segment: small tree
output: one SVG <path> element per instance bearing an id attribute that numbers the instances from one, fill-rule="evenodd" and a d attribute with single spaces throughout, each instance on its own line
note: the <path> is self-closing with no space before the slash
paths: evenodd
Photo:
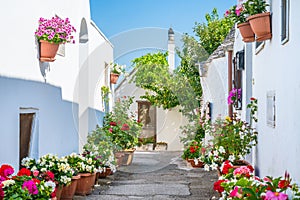
<path id="1" fill-rule="evenodd" d="M 206 19 L 206 23 L 196 23 L 194 29 L 195 34 L 199 37 L 200 41 L 200 43 L 206 51 L 210 54 L 220 46 L 234 24 L 233 20 L 229 18 L 222 18 L 220 19 L 216 8 L 214 8 L 211 14 L 207 13 L 205 17 Z"/>

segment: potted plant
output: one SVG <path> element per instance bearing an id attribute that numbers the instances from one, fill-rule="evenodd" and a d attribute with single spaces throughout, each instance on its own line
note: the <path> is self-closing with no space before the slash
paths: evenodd
<path id="1" fill-rule="evenodd" d="M 243 41 L 246 42 L 251 42 L 255 41 L 255 37 L 254 32 L 253 32 L 249 22 L 246 19 L 246 14 L 245 9 L 243 4 L 239 4 L 241 5 L 236 5 L 227 10 L 225 14 L 225 17 L 232 19 L 236 24 L 237 22 L 237 27 L 239 30 L 243 38 Z"/>
<path id="2" fill-rule="evenodd" d="M 66 43 L 71 43 L 69 42 L 75 43 L 75 41 L 72 35 L 73 32 L 76 32 L 76 30 L 70 23 L 69 19 L 67 18 L 64 20 L 56 16 L 57 17 L 53 17 L 50 19 L 46 19 L 41 17 L 38 22 L 39 22 L 39 24 L 38 28 L 35 32 L 35 36 L 36 36 L 40 44 L 40 61 L 45 62 L 53 62 L 59 46 L 59 44 Z"/>
<path id="3" fill-rule="evenodd" d="M 244 3 L 244 7 L 246 12 L 249 16 L 248 15 L 247 19 L 249 22 L 252 29 L 256 36 L 256 41 L 262 41 L 267 40 L 272 38 L 271 27 L 270 12 L 267 12 L 266 7 L 270 5 L 268 4 L 267 4 L 265 0 L 249 0 Z"/>
<path id="4" fill-rule="evenodd" d="M 112 84 L 116 84 L 119 77 L 122 72 L 123 74 L 125 70 L 125 66 L 117 64 L 118 63 L 110 63 L 110 81 Z"/>
<path id="5" fill-rule="evenodd" d="M 202 151 L 202 143 L 195 140 L 191 142 L 187 146 L 183 153 L 182 158 L 187 160 L 192 166 L 193 167 L 204 167 L 204 163 L 202 162 L 198 159 L 201 155 Z"/>
<path id="6" fill-rule="evenodd" d="M 10 165 L 4 164 L 0 168 L 0 199 L 49 199 L 55 196 L 55 190 L 54 175 L 51 171 L 46 171 L 42 172 L 37 170 L 31 171 L 23 167 L 15 176 L 12 176 L 14 169 Z"/>
<path id="7" fill-rule="evenodd" d="M 80 195 L 86 195 L 91 193 L 94 185 L 96 173 L 95 162 L 91 157 L 85 157 L 81 155 L 75 153 L 71 153 L 70 155 L 63 157 L 75 171 L 79 173 L 80 177 L 80 179 L 78 180 L 76 189 L 75 194 Z"/>

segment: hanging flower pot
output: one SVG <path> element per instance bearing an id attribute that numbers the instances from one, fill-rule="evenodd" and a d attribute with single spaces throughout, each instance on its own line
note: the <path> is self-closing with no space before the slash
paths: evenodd
<path id="1" fill-rule="evenodd" d="M 110 81 L 112 84 L 116 84 L 118 80 L 119 76 L 119 74 L 113 73 L 111 73 L 110 76 Z"/>
<path id="2" fill-rule="evenodd" d="M 38 22 L 40 24 L 35 32 L 35 35 L 40 45 L 40 58 L 39 58 L 41 62 L 53 62 L 59 46 L 59 44 L 64 43 L 71 43 L 69 42 L 75 43 L 74 36 L 72 36 L 72 33 L 77 31 L 76 30 L 70 23 L 70 22 L 69 18 L 63 19 L 60 18 L 56 16 L 50 19 L 46 19 L 41 17 Z"/>
<path id="3" fill-rule="evenodd" d="M 255 35 L 251 27 L 249 22 L 245 22 L 243 23 L 237 24 L 237 28 L 238 28 L 243 38 L 243 41 L 247 43 L 247 42 L 251 42 L 255 41 Z"/>
<path id="4" fill-rule="evenodd" d="M 249 22 L 252 29 L 256 36 L 256 41 L 264 41 L 272 38 L 271 27 L 270 12 L 265 12 L 267 13 L 261 13 L 250 16 L 247 19 Z"/>
<path id="5" fill-rule="evenodd" d="M 54 43 L 50 43 L 50 42 L 44 40 L 40 40 L 40 61 L 43 62 L 51 62 L 55 61 L 55 57 L 59 47 L 59 44 Z"/>

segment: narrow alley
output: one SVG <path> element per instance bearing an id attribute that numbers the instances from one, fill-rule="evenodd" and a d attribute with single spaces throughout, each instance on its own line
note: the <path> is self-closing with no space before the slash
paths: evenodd
<path id="1" fill-rule="evenodd" d="M 99 185 L 96 185 L 92 194 L 85 197 L 76 196 L 74 200 L 82 200 L 86 199 L 93 200 L 99 199 L 116 200 L 137 199 L 162 200 L 175 199 L 177 200 L 182 199 L 205 200 L 211 199 L 215 196 L 218 197 L 218 193 L 213 191 L 213 184 L 217 179 L 217 175 L 216 171 L 207 172 L 202 168 L 192 168 L 180 157 L 182 152 L 173 152 L 164 151 L 160 152 L 135 152 L 133 161 L 130 166 L 122 166 L 115 174 L 103 179 L 99 179 Z"/>

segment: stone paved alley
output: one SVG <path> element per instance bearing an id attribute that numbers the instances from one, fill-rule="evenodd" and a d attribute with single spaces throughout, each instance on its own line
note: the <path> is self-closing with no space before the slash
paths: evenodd
<path id="1" fill-rule="evenodd" d="M 74 200 L 93 200 L 100 199 L 107 200 L 145 199 L 154 200 L 165 200 L 174 199 L 178 200 L 182 199 L 205 200 L 211 199 L 219 194 L 213 191 L 213 184 L 217 179 L 217 171 L 207 172 L 202 169 L 190 168 L 184 160 L 180 158 L 181 152 L 165 152 L 135 152 L 133 161 L 130 166 L 122 166 L 115 174 L 104 179 L 99 179 L 99 185 L 95 186 L 95 189 L 91 195 L 84 197 L 75 196 Z"/>

